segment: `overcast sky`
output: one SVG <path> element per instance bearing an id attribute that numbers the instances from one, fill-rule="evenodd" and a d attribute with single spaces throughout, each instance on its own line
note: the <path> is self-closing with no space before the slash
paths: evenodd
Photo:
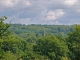
<path id="1" fill-rule="evenodd" d="M 80 0 L 0 0 L 0 17 L 5 15 L 6 16 L 9 18 L 5 21 L 9 23 L 11 21 L 12 23 L 16 23 L 27 24 L 25 25 L 30 24 L 54 24 L 58 25 L 63 24 L 61 25 L 66 24 L 70 24 L 68 25 L 73 24 L 80 24 Z"/>

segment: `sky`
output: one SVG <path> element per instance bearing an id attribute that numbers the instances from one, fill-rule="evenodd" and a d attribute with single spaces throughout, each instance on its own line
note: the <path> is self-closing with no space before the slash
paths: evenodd
<path id="1" fill-rule="evenodd" d="M 44 24 L 55 25 L 53 24 L 58 25 L 67 25 L 80 24 L 80 0 L 0 0 L 0 17 L 5 16 L 6 16 L 9 18 L 4 22 L 9 23 L 14 23 L 27 24 L 25 25 L 32 24 Z"/>

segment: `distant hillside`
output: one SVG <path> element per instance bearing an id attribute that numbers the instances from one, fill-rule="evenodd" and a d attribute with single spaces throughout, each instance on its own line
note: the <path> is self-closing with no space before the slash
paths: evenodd
<path id="1" fill-rule="evenodd" d="M 67 35 L 69 33 L 67 32 L 72 32 L 74 28 L 74 25 L 34 25 L 36 24 L 28 25 L 16 24 L 12 24 L 12 26 L 10 28 L 11 31 L 22 37 L 36 36 L 39 37 L 44 36 L 45 33 L 45 36 L 52 35 L 58 35 L 63 37 Z"/>

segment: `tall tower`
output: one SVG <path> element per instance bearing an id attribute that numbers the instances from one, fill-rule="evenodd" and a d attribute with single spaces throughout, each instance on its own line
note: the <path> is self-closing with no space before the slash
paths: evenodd
<path id="1" fill-rule="evenodd" d="M 44 29 L 43 35 L 45 38 L 45 31 Z"/>

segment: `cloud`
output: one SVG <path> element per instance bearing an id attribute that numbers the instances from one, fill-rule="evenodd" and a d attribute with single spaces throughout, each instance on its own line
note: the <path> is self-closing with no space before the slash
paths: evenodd
<path id="1" fill-rule="evenodd" d="M 28 1 L 24 0 L 23 3 L 24 5 L 29 6 L 32 4 Z"/>
<path id="2" fill-rule="evenodd" d="M 76 4 L 78 1 L 79 0 L 64 0 L 63 3 L 64 1 L 64 5 L 68 6 L 72 6 Z"/>
<path id="3" fill-rule="evenodd" d="M 23 18 L 21 19 L 17 19 L 20 21 L 18 23 L 24 24 L 29 25 L 27 24 L 31 24 L 31 19 L 29 18 Z"/>
<path id="4" fill-rule="evenodd" d="M 80 23 L 79 18 L 80 20 L 80 0 L 0 0 L 0 16 L 4 16 L 5 15 L 9 17 L 7 21 L 11 21 L 9 20 L 13 19 L 12 22 L 15 23 L 30 24 L 69 24 L 76 23 Z"/>
<path id="5" fill-rule="evenodd" d="M 75 12 L 80 13 L 80 9 L 79 9 Z"/>
<path id="6" fill-rule="evenodd" d="M 28 18 L 19 18 L 19 16 L 15 16 L 17 15 L 11 17 L 7 17 L 9 18 L 4 22 L 9 23 L 15 23 L 24 24 L 29 25 L 27 24 L 32 24 L 34 22 L 30 20 L 32 19 Z"/>
<path id="7" fill-rule="evenodd" d="M 56 18 L 54 11 L 49 11 L 47 14 L 47 20 L 55 20 Z"/>
<path id="8" fill-rule="evenodd" d="M 77 0 L 65 0 L 64 3 L 66 5 L 74 5 Z"/>
<path id="9" fill-rule="evenodd" d="M 58 10 L 50 11 L 48 12 L 47 15 L 46 19 L 49 20 L 55 20 L 64 15 L 65 12 L 61 9 L 56 9 Z"/>
<path id="10" fill-rule="evenodd" d="M 20 8 L 30 6 L 31 4 L 29 0 L 23 0 L 25 1 L 21 0 L 0 0 L 0 7 L 5 8 L 5 9 L 8 8 L 14 8 L 12 9 L 17 8 L 15 9 Z"/>
<path id="11" fill-rule="evenodd" d="M 15 1 L 11 0 L 0 0 L 0 5 L 3 7 L 12 7 L 19 1 L 17 0 L 13 0 Z"/>

